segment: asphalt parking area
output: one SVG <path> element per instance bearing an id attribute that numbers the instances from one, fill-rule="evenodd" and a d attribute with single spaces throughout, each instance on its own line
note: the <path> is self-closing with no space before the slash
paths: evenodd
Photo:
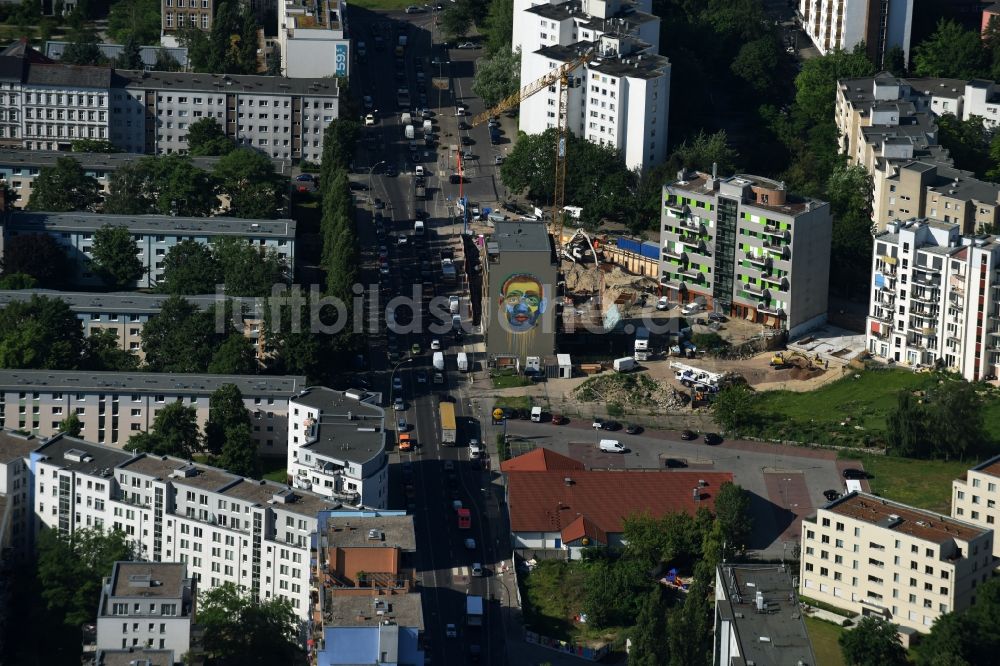
<path id="1" fill-rule="evenodd" d="M 765 471 L 763 475 L 767 496 L 774 514 L 773 518 L 777 528 L 782 530 L 775 538 L 781 541 L 800 540 L 802 519 L 815 511 L 803 473 L 796 470 L 783 470 L 781 471 Z"/>

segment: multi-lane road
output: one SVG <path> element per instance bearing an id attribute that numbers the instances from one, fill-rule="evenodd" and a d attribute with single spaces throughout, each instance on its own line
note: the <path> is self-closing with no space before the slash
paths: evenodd
<path id="1" fill-rule="evenodd" d="M 500 604 L 504 583 L 494 575 L 506 551 L 501 548 L 504 516 L 485 464 L 469 459 L 468 439 L 480 435 L 464 390 L 463 376 L 455 368 L 455 355 L 474 339 L 463 262 L 459 260 L 457 281 L 442 281 L 440 251 L 451 248 L 460 259 L 461 229 L 454 221 L 460 188 L 448 178 L 457 168 L 454 146 L 462 146 L 479 158 L 466 162 L 461 193 L 472 201 L 496 199 L 495 147 L 491 146 L 486 126 L 460 130 L 456 108 L 463 105 L 471 115 L 482 110 L 482 103 L 469 96 L 477 51 L 448 50 L 433 45 L 434 13 L 411 16 L 358 12 L 352 19 L 354 37 L 366 42 L 367 58 L 356 63 L 352 77 L 355 96 L 371 96 L 378 118 L 355 157 L 354 180 L 370 186 L 369 194 L 358 198 L 358 226 L 363 255 L 362 277 L 377 298 L 367 298 L 365 322 L 378 322 L 368 337 L 371 386 L 382 391 L 389 421 L 395 430 L 400 419 L 417 443 L 414 453 L 391 451 L 390 508 L 406 508 L 413 514 L 417 536 L 416 562 L 423 600 L 427 651 L 432 663 L 465 664 L 474 660 L 477 645 L 482 664 L 506 664 L 503 622 Z M 403 86 L 409 89 L 412 109 L 420 106 L 421 90 L 431 111 L 436 146 L 419 148 L 419 161 L 411 161 L 410 140 L 405 137 L 395 94 Z M 439 407 L 441 399 L 454 401 L 459 419 L 458 446 L 441 445 Z M 467 336 L 459 341 L 449 329 L 452 324 L 446 297 L 460 295 Z M 445 384 L 433 384 L 431 341 L 438 340 L 448 360 Z M 468 627 L 465 610 L 468 594 L 485 598 L 484 627 Z M 427 172 L 428 201 L 416 200 L 414 169 L 419 163 Z M 459 529 L 452 503 L 457 499 L 472 512 L 471 529 Z M 399 63 L 393 51 L 400 33 L 408 36 L 405 54 Z M 472 576 L 473 563 L 482 563 L 486 576 Z M 433 87 L 434 77 L 447 78 L 447 89 Z M 425 233 L 414 232 L 417 218 L 424 218 Z M 382 36 L 384 49 L 375 49 L 375 35 Z M 446 626 L 454 624 L 457 636 L 447 637 Z M 401 397 L 404 409 L 395 411 L 392 404 Z M 403 298 L 395 310 L 390 299 Z"/>

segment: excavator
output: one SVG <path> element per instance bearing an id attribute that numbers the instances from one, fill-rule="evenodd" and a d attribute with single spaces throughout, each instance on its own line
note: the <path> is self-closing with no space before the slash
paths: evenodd
<path id="1" fill-rule="evenodd" d="M 784 369 L 792 366 L 801 367 L 811 370 L 822 370 L 826 368 L 828 363 L 821 358 L 817 353 L 812 359 L 800 352 L 792 351 L 790 352 L 777 352 L 773 354 L 770 362 L 770 366 L 776 369 Z"/>

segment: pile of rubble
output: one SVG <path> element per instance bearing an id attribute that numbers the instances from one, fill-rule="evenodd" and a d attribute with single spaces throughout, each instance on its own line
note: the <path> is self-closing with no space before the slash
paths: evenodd
<path id="1" fill-rule="evenodd" d="M 573 391 L 573 397 L 581 402 L 598 402 L 608 404 L 617 404 L 630 409 L 642 408 L 657 412 L 674 410 L 685 407 L 690 399 L 689 395 L 659 382 L 644 374 L 602 374 L 589 379 Z"/>

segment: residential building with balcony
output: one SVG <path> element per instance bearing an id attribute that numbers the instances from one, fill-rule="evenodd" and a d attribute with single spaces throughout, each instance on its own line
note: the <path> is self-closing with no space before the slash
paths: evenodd
<path id="1" fill-rule="evenodd" d="M 346 3 L 342 0 L 281 0 L 277 2 L 278 20 L 278 33 L 274 48 L 280 48 L 282 75 L 293 78 L 315 78 L 350 75 L 350 41 L 347 20 Z"/>
<path id="2" fill-rule="evenodd" d="M 798 17 L 802 28 L 823 56 L 837 49 L 849 51 L 859 44 L 864 44 L 869 57 L 879 68 L 888 66 L 886 55 L 895 46 L 903 50 L 904 62 L 909 62 L 912 16 L 914 0 L 799 0 Z"/>
<path id="3" fill-rule="evenodd" d="M 177 458 L 125 452 L 59 434 L 29 453 L 29 467 L 33 476 L 34 506 L 38 529 L 57 529 L 65 535 L 84 527 L 121 530 L 132 541 L 142 561 L 184 563 L 200 589 L 212 589 L 228 582 L 245 588 L 253 597 L 265 600 L 277 597 L 287 599 L 303 621 L 309 617 L 310 555 L 320 513 L 337 508 L 338 504 L 318 495 L 271 482 L 247 479 L 218 469 Z"/>
<path id="4" fill-rule="evenodd" d="M 870 309 L 866 324 L 866 347 L 874 357 L 914 367 L 942 367 L 956 371 L 971 382 L 997 376 L 1000 371 L 1000 307 L 997 302 L 1000 285 L 1000 242 L 994 237 L 962 236 L 959 224 L 924 220 L 891 223 L 887 231 L 876 235 L 873 245 L 873 277 L 870 298 Z"/>
<path id="5" fill-rule="evenodd" d="M 697 172 L 680 172 L 677 180 L 664 186 L 661 219 L 661 243 L 660 282 L 664 294 L 677 301 L 703 303 L 709 309 L 787 332 L 792 338 L 826 321 L 832 222 L 829 203 L 796 197 L 786 192 L 783 183 L 753 175 L 723 177 Z"/>
<path id="6" fill-rule="evenodd" d="M 134 433 L 150 431 L 158 412 L 168 404 L 178 401 L 195 409 L 199 428 L 204 428 L 209 416 L 211 395 L 227 383 L 239 387 L 251 419 L 252 435 L 262 456 L 285 456 L 284 446 L 287 441 L 289 401 L 306 386 L 303 376 L 265 376 L 131 372 L 100 372 L 33 370 L 0 370 L 0 426 L 27 432 L 43 438 L 59 434 L 61 421 L 74 413 L 82 425 L 81 436 L 96 443 L 122 448 Z"/>
<path id="7" fill-rule="evenodd" d="M 126 227 L 133 235 L 139 250 L 138 255 L 146 271 L 135 286 L 139 288 L 153 288 L 163 279 L 165 258 L 171 247 L 185 240 L 192 240 L 206 245 L 216 238 L 240 238 L 267 251 L 272 251 L 279 256 L 290 270 L 294 265 L 296 223 L 292 220 L 255 220 L 227 217 L 184 217 L 161 215 L 115 215 L 95 213 L 36 213 L 10 212 L 1 223 L 0 258 L 3 253 L 3 240 L 16 235 L 47 234 L 58 241 L 75 267 L 75 282 L 82 285 L 100 286 L 104 283 L 91 270 L 93 238 L 95 231 L 105 226 Z"/>
<path id="8" fill-rule="evenodd" d="M 935 621 L 944 614 L 963 610 L 975 603 L 978 587 L 990 578 L 993 567 L 993 530 L 867 494 L 855 492 L 819 508 L 815 515 L 802 521 L 800 573 L 800 594 L 857 614 L 877 615 L 899 626 L 904 635 L 929 632 Z"/>
<path id="9" fill-rule="evenodd" d="M 953 518 L 970 522 L 987 529 L 996 530 L 1000 519 L 1000 456 L 995 456 L 968 470 L 961 478 L 953 480 L 952 487 L 951 514 Z M 995 558 L 1000 558 L 1000 548 L 995 539 L 993 553 Z"/>
<path id="10" fill-rule="evenodd" d="M 323 387 L 311 387 L 290 399 L 287 453 L 287 472 L 293 487 L 304 489 L 351 504 L 373 509 L 384 509 L 388 501 L 388 462 L 384 411 L 377 403 L 377 396 L 353 391 L 337 391 Z"/>
<path id="11" fill-rule="evenodd" d="M 197 592 L 196 582 L 187 576 L 185 563 L 119 561 L 114 564 L 110 577 L 103 579 L 96 623 L 96 649 L 106 654 L 127 653 L 131 649 L 165 650 L 172 652 L 172 663 L 181 663 L 183 656 L 192 650 L 192 625 L 196 614 Z"/>
<path id="12" fill-rule="evenodd" d="M 520 85 L 525 86 L 587 52 L 594 52 L 594 58 L 570 72 L 572 82 L 568 91 L 566 115 L 569 132 L 592 142 L 619 150 L 629 168 L 642 169 L 661 162 L 666 158 L 671 66 L 669 60 L 659 54 L 659 18 L 649 13 L 649 2 L 630 2 L 626 0 L 576 0 L 539 4 L 521 0 L 515 3 L 514 20 L 515 32 L 514 47 L 521 49 Z M 558 83 L 524 100 L 520 107 L 520 129 L 529 134 L 536 134 L 559 125 L 560 87 Z"/>

